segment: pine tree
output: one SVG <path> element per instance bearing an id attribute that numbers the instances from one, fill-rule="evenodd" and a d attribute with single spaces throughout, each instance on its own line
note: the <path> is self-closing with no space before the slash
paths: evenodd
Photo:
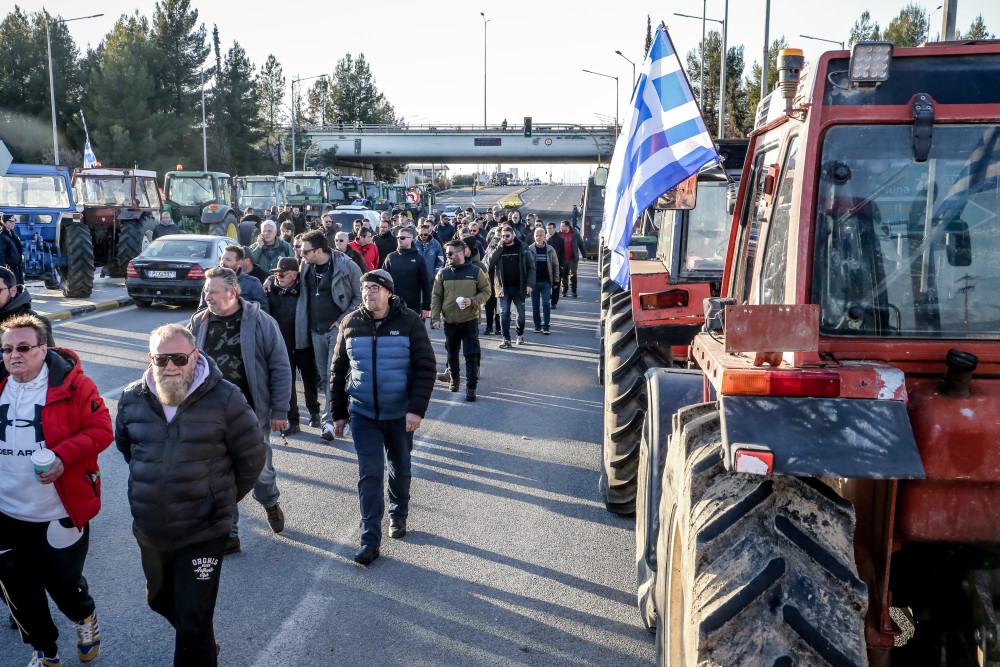
<path id="1" fill-rule="evenodd" d="M 338 115 L 353 126 L 356 121 L 366 124 L 391 123 L 395 121 L 394 108 L 377 88 L 372 74 L 363 53 L 355 60 L 349 52 L 337 63 L 331 84 L 331 98 Z"/>
<path id="2" fill-rule="evenodd" d="M 254 173 L 268 167 L 273 167 L 273 163 L 268 165 L 258 146 L 264 137 L 263 123 L 260 103 L 256 94 L 257 78 L 255 68 L 238 42 L 234 42 L 221 62 L 218 84 L 213 97 L 213 127 L 220 137 L 226 137 L 227 148 L 222 164 L 227 173 Z"/>
<path id="3" fill-rule="evenodd" d="M 256 93 L 261 111 L 264 149 L 265 155 L 277 163 L 281 164 L 281 130 L 286 117 L 283 107 L 284 94 L 286 83 L 286 79 L 281 66 L 272 53 L 267 59 L 256 82 Z"/>
<path id="4" fill-rule="evenodd" d="M 881 39 L 880 27 L 878 22 L 873 22 L 869 13 L 866 9 L 852 26 L 849 39 L 849 45 L 862 41 L 877 41 Z"/>
<path id="5" fill-rule="evenodd" d="M 162 159 L 157 140 L 164 116 L 155 112 L 151 106 L 156 100 L 156 85 L 153 73 L 159 66 L 160 58 L 151 38 L 148 20 L 137 13 L 130 15 L 122 15 L 95 52 L 95 60 L 89 69 L 87 91 L 83 104 L 95 152 L 104 165 L 119 167 L 130 167 L 137 164 L 142 168 L 164 171 L 175 166 Z"/>
<path id="6" fill-rule="evenodd" d="M 911 2 L 903 8 L 896 17 L 891 20 L 882 36 L 886 40 L 892 42 L 895 47 L 907 47 L 918 46 L 926 41 L 929 27 L 926 12 L 921 6 Z"/>
<path id="7" fill-rule="evenodd" d="M 188 162 L 202 151 L 200 132 L 194 132 L 201 124 L 201 105 L 202 69 L 212 49 L 206 42 L 206 31 L 203 24 L 198 24 L 198 11 L 190 8 L 190 0 L 163 0 L 156 3 L 152 23 L 152 40 L 162 55 L 161 68 L 154 76 L 158 86 L 157 109 L 169 118 L 167 126 L 161 129 L 160 148 L 168 162 Z"/>
<path id="8" fill-rule="evenodd" d="M 995 35 L 987 30 L 986 26 L 981 13 L 979 13 L 972 22 L 968 31 L 963 33 L 956 30 L 956 39 L 969 40 L 995 39 Z"/>
<path id="9" fill-rule="evenodd" d="M 80 54 L 66 26 L 45 12 L 26 13 L 17 6 L 0 24 L 0 112 L 0 137 L 20 162 L 51 162 L 53 157 L 48 63 L 45 25 L 48 20 L 51 38 L 56 104 L 56 123 L 59 130 L 61 154 L 73 146 L 82 147 L 82 133 L 76 120 L 81 92 L 80 77 Z"/>

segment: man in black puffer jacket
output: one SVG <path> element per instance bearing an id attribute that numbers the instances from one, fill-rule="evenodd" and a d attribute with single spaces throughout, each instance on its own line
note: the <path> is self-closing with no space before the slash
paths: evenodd
<path id="1" fill-rule="evenodd" d="M 435 380 L 436 358 L 426 330 L 420 318 L 394 295 L 394 281 L 386 270 L 375 270 L 362 275 L 362 305 L 347 314 L 341 324 L 332 361 L 331 400 L 335 436 L 342 437 L 349 418 L 358 459 L 361 518 L 361 549 L 354 557 L 355 562 L 366 566 L 379 556 L 382 517 L 384 512 L 383 477 L 386 460 L 388 464 L 390 536 L 397 539 L 405 536 L 410 492 L 413 433 L 418 429 L 429 404 Z"/>
<path id="2" fill-rule="evenodd" d="M 118 404 L 115 440 L 129 466 L 128 496 L 133 519 L 133 531 L 140 549 L 149 607 L 169 620 L 176 630 L 175 664 L 216 665 L 216 653 L 213 620 L 223 557 L 238 501 L 250 492 L 264 465 L 264 440 L 256 417 L 240 390 L 225 379 L 213 360 L 195 349 L 193 335 L 181 326 L 169 323 L 153 331 L 150 340 L 150 370 L 124 390 Z"/>

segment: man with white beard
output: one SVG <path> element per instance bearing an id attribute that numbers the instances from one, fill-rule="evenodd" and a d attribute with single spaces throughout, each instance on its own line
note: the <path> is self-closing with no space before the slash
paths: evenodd
<path id="1" fill-rule="evenodd" d="M 224 379 L 213 359 L 195 349 L 192 332 L 176 324 L 167 324 L 151 332 L 149 354 L 151 365 L 142 378 L 125 388 L 119 401 L 115 437 L 116 443 L 129 465 L 129 501 L 133 519 L 133 532 L 139 544 L 149 607 L 167 619 L 176 630 L 174 664 L 216 665 L 217 646 L 214 638 L 213 620 L 223 558 L 237 502 L 250 492 L 264 465 L 264 439 L 255 416 L 239 388 Z"/>

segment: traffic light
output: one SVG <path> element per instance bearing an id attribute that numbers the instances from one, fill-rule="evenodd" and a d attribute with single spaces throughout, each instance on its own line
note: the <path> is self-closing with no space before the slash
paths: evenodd
<path id="1" fill-rule="evenodd" d="M 524 117 L 524 137 L 532 137 L 532 117 Z"/>

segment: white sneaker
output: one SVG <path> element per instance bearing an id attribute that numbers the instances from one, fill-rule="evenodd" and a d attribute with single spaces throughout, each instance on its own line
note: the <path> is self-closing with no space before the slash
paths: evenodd
<path id="1" fill-rule="evenodd" d="M 63 664 L 58 656 L 51 658 L 46 658 L 42 651 L 36 651 L 32 653 L 32 658 L 27 667 L 61 667 Z"/>
<path id="2" fill-rule="evenodd" d="M 524 344 L 524 340 L 523 335 L 518 335 L 516 339 L 516 341 L 518 345 L 522 345 Z"/>
<path id="3" fill-rule="evenodd" d="M 328 441 L 332 441 L 335 437 L 334 432 L 334 425 L 330 422 L 325 422 L 322 427 L 321 436 L 324 440 Z"/>

